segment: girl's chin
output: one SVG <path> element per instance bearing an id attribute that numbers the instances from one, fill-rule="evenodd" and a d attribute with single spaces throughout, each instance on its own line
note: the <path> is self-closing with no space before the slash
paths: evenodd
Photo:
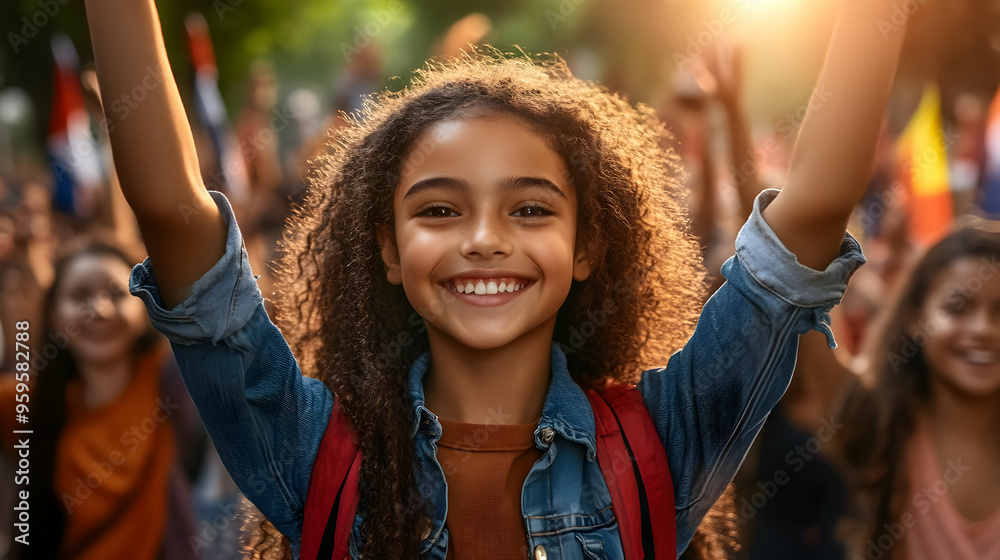
<path id="1" fill-rule="evenodd" d="M 949 383 L 961 392 L 970 397 L 981 398 L 993 396 L 1000 396 L 1000 370 L 995 366 L 989 368 L 981 366 L 963 363 L 955 365 L 948 377 Z"/>
<path id="2" fill-rule="evenodd" d="M 114 361 L 122 356 L 127 350 L 127 345 L 125 341 L 117 340 L 109 340 L 100 342 L 86 342 L 71 348 L 71 352 L 75 359 L 79 361 L 84 361 L 92 363 L 101 363 Z"/>
<path id="3" fill-rule="evenodd" d="M 497 325 L 480 325 L 472 326 L 468 325 L 452 326 L 442 326 L 435 330 L 470 350 L 485 351 L 497 349 L 507 346 L 524 334 L 511 331 L 508 325 L 497 328 Z"/>
<path id="4" fill-rule="evenodd" d="M 486 351 L 498 349 L 506 346 L 518 338 L 516 337 L 505 337 L 493 335 L 494 336 L 475 336 L 467 333 L 463 336 L 458 338 L 458 341 L 468 348 L 472 350 Z"/>

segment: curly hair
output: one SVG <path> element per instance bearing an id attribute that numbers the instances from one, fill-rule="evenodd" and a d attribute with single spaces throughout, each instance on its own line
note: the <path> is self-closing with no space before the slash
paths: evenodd
<path id="1" fill-rule="evenodd" d="M 302 205 L 294 207 L 281 243 L 284 253 L 278 267 L 277 292 L 278 321 L 304 371 L 329 386 L 355 430 L 362 454 L 360 510 L 364 518 L 362 555 L 369 558 L 418 558 L 421 539 L 411 528 L 430 510 L 415 485 L 415 454 L 410 431 L 413 420 L 405 378 L 412 362 L 429 347 L 419 311 L 410 306 L 401 286 L 388 283 L 378 240 L 379 227 L 393 232 L 393 195 L 405 164 L 434 148 L 425 131 L 445 120 L 481 115 L 517 118 L 546 141 L 562 158 L 578 194 L 578 242 L 593 248 L 590 279 L 574 283 L 558 314 L 553 340 L 565 348 L 572 375 L 584 387 L 609 379 L 634 383 L 646 364 L 663 364 L 691 336 L 704 294 L 699 246 L 689 231 L 677 155 L 662 148 L 659 141 L 666 132 L 649 107 L 634 108 L 627 100 L 594 83 L 576 79 L 558 56 L 537 58 L 485 49 L 448 62 L 429 62 L 404 90 L 369 96 L 359 114 L 349 116 L 350 126 L 331 135 L 326 151 L 312 160 L 308 189 Z M 260 518 L 250 521 L 253 557 L 264 557 L 276 530 Z M 615 310 L 583 345 L 573 329 L 611 301 Z"/>
<path id="2" fill-rule="evenodd" d="M 932 247 L 912 266 L 894 300 L 877 320 L 871 331 L 879 333 L 869 339 L 865 349 L 870 364 L 862 383 L 856 383 L 843 407 L 840 416 L 851 419 L 841 454 L 857 487 L 858 519 L 848 519 L 843 527 L 850 545 L 860 550 L 869 541 L 877 543 L 888 525 L 898 519 L 904 511 L 909 485 L 905 458 L 906 448 L 917 426 L 917 417 L 930 398 L 932 374 L 923 354 L 922 343 L 912 329 L 918 322 L 924 303 L 936 280 L 956 261 L 968 258 L 995 259 L 1000 253 L 1000 233 L 968 228 L 953 233 Z M 931 336 L 922 331 L 919 336 Z"/>

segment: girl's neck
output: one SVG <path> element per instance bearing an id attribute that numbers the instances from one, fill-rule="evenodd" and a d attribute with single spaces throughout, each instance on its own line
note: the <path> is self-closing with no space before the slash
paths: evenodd
<path id="1" fill-rule="evenodd" d="M 984 397 L 975 397 L 963 394 L 951 387 L 944 385 L 940 380 L 932 380 L 930 395 L 926 408 L 926 413 L 931 425 L 938 434 L 947 434 L 949 439 L 987 446 L 991 450 L 997 451 L 996 430 L 1000 422 L 1000 395 Z"/>
<path id="2" fill-rule="evenodd" d="M 83 393 L 84 407 L 89 408 L 98 408 L 115 400 L 125 389 L 131 380 L 134 360 L 131 355 L 106 362 L 77 362 L 77 368 L 84 387 Z"/>
<path id="3" fill-rule="evenodd" d="M 537 421 L 541 416 L 551 377 L 550 365 L 552 337 L 555 322 L 555 318 L 502 347 L 486 350 L 471 349 L 444 333 L 428 328 L 431 356 L 431 364 L 423 382 L 426 407 L 438 416 L 449 421 L 479 424 L 529 424 Z"/>

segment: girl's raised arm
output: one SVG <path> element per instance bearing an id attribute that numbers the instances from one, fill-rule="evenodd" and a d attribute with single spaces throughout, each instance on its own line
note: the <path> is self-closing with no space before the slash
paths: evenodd
<path id="1" fill-rule="evenodd" d="M 825 63 L 810 103 L 810 110 L 799 134 L 786 183 L 780 194 L 763 212 L 763 217 L 786 247 L 806 266 L 822 270 L 837 256 L 851 211 L 864 194 L 872 167 L 877 140 L 893 81 L 904 34 L 903 29 L 889 24 L 895 2 L 890 0 L 844 0 L 843 10 L 833 35 Z"/>
<path id="2" fill-rule="evenodd" d="M 208 193 L 201 178 L 193 138 L 167 58 L 154 0 L 86 0 L 86 8 L 105 114 L 121 189 L 136 216 L 151 261 L 155 267 L 157 281 L 167 310 L 187 299 L 191 284 L 211 268 L 225 253 L 226 226 L 216 205 Z"/>

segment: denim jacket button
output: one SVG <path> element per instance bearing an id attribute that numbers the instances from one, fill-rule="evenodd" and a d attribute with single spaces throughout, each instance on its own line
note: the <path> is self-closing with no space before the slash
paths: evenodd
<path id="1" fill-rule="evenodd" d="M 555 434 L 554 430 L 550 427 L 546 427 L 541 430 L 540 437 L 541 441 L 545 443 L 551 443 L 554 439 Z M 544 555 L 544 548 L 542 548 L 542 552 Z"/>
<path id="2" fill-rule="evenodd" d="M 547 554 L 545 549 L 543 545 L 538 545 L 534 550 L 534 556 L 535 560 L 547 560 Z"/>

